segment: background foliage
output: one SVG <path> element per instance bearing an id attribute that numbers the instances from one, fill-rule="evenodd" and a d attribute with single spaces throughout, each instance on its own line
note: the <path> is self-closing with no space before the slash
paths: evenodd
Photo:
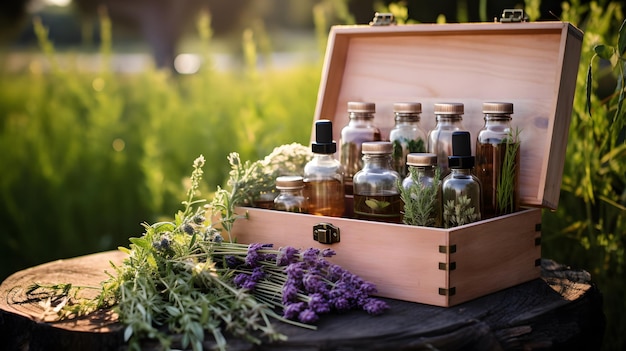
<path id="1" fill-rule="evenodd" d="M 213 47 L 208 19 L 204 17 L 198 27 L 204 63 L 200 72 L 193 75 L 175 75 L 147 67 L 144 71 L 132 74 L 119 74 L 110 70 L 111 41 L 105 17 L 100 24 L 102 64 L 98 72 L 82 72 L 72 61 L 60 63 L 42 25 L 34 25 L 45 59 L 33 59 L 24 71 L 9 70 L 5 58 L 0 58 L 0 255 L 0 280 L 20 269 L 51 260 L 111 249 L 128 243 L 128 238 L 142 232 L 141 222 L 153 222 L 176 211 L 183 199 L 193 160 L 201 153 L 206 157 L 204 193 L 208 194 L 225 181 L 228 171 L 227 154 L 237 150 L 244 159 L 260 159 L 278 145 L 294 142 L 308 144 L 321 71 L 321 61 L 299 64 L 292 68 L 275 68 L 267 55 L 271 41 L 261 25 L 246 31 L 240 40 L 243 66 L 239 70 L 219 71 L 211 62 Z M 621 350 L 626 344 L 625 295 L 626 191 L 625 109 L 617 110 L 623 69 L 622 52 L 601 55 L 612 60 L 593 59 L 595 45 L 604 44 L 618 48 L 618 32 L 623 19 L 621 2 L 573 0 L 562 4 L 561 19 L 572 22 L 585 31 L 559 207 L 557 211 L 543 213 L 543 256 L 588 270 L 604 295 L 607 326 L 604 349 Z M 338 19 L 344 23 L 354 22 L 343 2 L 320 1 L 313 10 L 321 56 L 329 23 Z M 586 71 L 593 61 L 591 116 L 586 111 Z M 531 18 L 547 18 L 538 0 L 528 0 L 525 7 Z M 394 10 L 402 20 L 415 21 L 403 5 L 379 6 L 375 10 Z M 486 1 L 479 1 L 478 11 L 468 11 L 467 2 L 458 8 L 488 19 Z"/>

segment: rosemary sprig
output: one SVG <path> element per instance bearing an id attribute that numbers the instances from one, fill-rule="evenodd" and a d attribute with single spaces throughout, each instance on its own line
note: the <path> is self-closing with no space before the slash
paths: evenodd
<path id="1" fill-rule="evenodd" d="M 503 214 L 515 212 L 515 198 L 516 176 L 518 164 L 517 156 L 519 151 L 520 144 L 519 139 L 520 131 L 517 127 L 514 132 L 511 130 L 502 142 L 500 146 L 505 148 L 505 153 L 501 173 L 496 186 L 497 206 L 496 210 L 497 214 Z"/>
<path id="2" fill-rule="evenodd" d="M 403 221 L 405 224 L 419 226 L 441 226 L 439 217 L 440 211 L 438 207 L 440 195 L 439 187 L 440 183 L 440 171 L 437 166 L 432 184 L 424 184 L 420 178 L 416 169 L 410 166 L 409 170 L 411 178 L 413 182 L 408 188 L 404 188 L 402 184 L 398 184 L 400 191 L 401 198 L 404 203 Z"/>

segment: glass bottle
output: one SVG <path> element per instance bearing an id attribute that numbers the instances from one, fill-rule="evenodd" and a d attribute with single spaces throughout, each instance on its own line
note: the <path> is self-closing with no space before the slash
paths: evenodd
<path id="1" fill-rule="evenodd" d="M 349 123 L 341 131 L 340 143 L 341 147 L 340 154 L 340 160 L 345 172 L 344 177 L 345 193 L 351 196 L 353 188 L 352 183 L 353 177 L 363 166 L 361 144 L 364 142 L 381 140 L 381 132 L 374 124 L 375 103 L 370 102 L 348 102 L 348 107 Z"/>
<path id="2" fill-rule="evenodd" d="M 403 222 L 401 214 L 403 207 L 398 186 L 400 185 L 401 179 L 398 173 L 391 168 L 391 160 L 392 146 L 391 142 L 379 141 L 377 142 L 364 142 L 362 145 L 363 159 L 364 163 L 363 168 L 355 174 L 353 179 L 354 193 L 354 218 L 361 219 L 399 223 Z"/>
<path id="3" fill-rule="evenodd" d="M 475 159 L 471 154 L 471 146 L 470 133 L 466 131 L 457 131 L 452 133 L 452 154 L 449 158 L 449 166 L 451 173 L 444 178 L 442 185 L 443 224 L 445 228 L 453 227 L 477 221 L 481 219 L 481 186 L 477 177 L 472 174 L 472 168 L 474 167 Z"/>
<path id="4" fill-rule="evenodd" d="M 483 214 L 485 218 L 511 213 L 519 210 L 518 180 L 519 176 L 520 152 L 520 145 L 518 135 L 512 130 L 511 126 L 513 103 L 489 102 L 483 104 L 483 109 L 485 124 L 478 134 L 476 144 L 476 168 L 475 172 L 481 183 L 483 191 Z"/>
<path id="5" fill-rule="evenodd" d="M 307 201 L 303 194 L 304 185 L 302 176 L 280 176 L 276 178 L 276 188 L 279 192 L 278 196 L 274 199 L 274 209 L 283 211 L 299 213 L 307 213 Z"/>
<path id="6" fill-rule="evenodd" d="M 332 122 L 329 120 L 318 120 L 315 124 L 316 141 L 312 143 L 311 149 L 314 154 L 313 159 L 306 164 L 304 168 L 304 179 L 305 189 L 304 193 L 309 205 L 308 212 L 311 214 L 318 215 L 339 217 L 343 215 L 345 210 L 344 187 L 344 177 L 343 168 L 339 161 L 332 156 L 336 153 L 336 143 L 333 139 L 332 134 Z"/>
<path id="7" fill-rule="evenodd" d="M 438 165 L 441 171 L 441 178 L 447 176 L 450 172 L 448 165 L 448 158 L 452 153 L 452 134 L 454 131 L 465 130 L 462 123 L 462 117 L 464 113 L 464 105 L 461 103 L 436 103 L 434 106 L 434 113 L 436 117 L 436 127 L 428 133 L 428 152 L 436 154 L 438 158 Z"/>
<path id="8" fill-rule="evenodd" d="M 437 165 L 437 155 L 430 153 L 409 153 L 406 162 L 409 168 L 409 172 L 402 182 L 402 187 L 401 192 L 404 205 L 404 212 L 403 221 L 405 224 L 422 226 L 441 227 L 441 182 Z"/>
<path id="9" fill-rule="evenodd" d="M 406 163 L 406 158 L 409 153 L 422 153 L 426 151 L 426 133 L 420 125 L 420 121 L 422 109 L 421 103 L 411 102 L 406 102 L 402 103 L 395 103 L 393 107 L 395 118 L 395 126 L 390 130 L 389 139 L 393 145 L 393 151 L 392 155 L 393 161 L 393 168 L 399 173 L 401 177 L 406 177 L 408 173 L 408 169 Z"/>

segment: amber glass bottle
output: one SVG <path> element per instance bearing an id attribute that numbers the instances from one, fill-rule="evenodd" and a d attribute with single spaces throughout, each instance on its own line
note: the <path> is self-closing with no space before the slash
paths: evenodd
<path id="1" fill-rule="evenodd" d="M 349 123 L 342 129 L 340 141 L 341 148 L 340 153 L 340 161 L 344 169 L 344 173 L 345 193 L 351 195 L 353 188 L 352 183 L 353 177 L 363 166 L 361 146 L 362 142 L 375 141 L 381 141 L 381 132 L 374 124 L 375 104 L 370 102 L 348 102 L 348 107 Z"/>
<path id="2" fill-rule="evenodd" d="M 366 142 L 362 144 L 362 148 L 364 164 L 362 169 L 356 173 L 353 180 L 354 186 L 354 218 L 361 219 L 399 223 L 403 222 L 401 214 L 403 206 L 398 186 L 401 182 L 401 178 L 397 172 L 392 169 L 391 164 L 392 143 L 381 141 L 379 142 Z"/>
<path id="3" fill-rule="evenodd" d="M 476 143 L 476 167 L 475 172 L 481 183 L 483 194 L 483 216 L 486 218 L 511 213 L 519 210 L 518 182 L 519 175 L 520 149 L 518 137 L 511 127 L 513 108 L 513 103 L 489 102 L 483 104 L 483 110 L 485 123 L 483 128 L 478 132 Z"/>
<path id="4" fill-rule="evenodd" d="M 316 141 L 312 143 L 312 151 L 314 155 L 313 159 L 305 165 L 304 172 L 305 196 L 308 202 L 308 212 L 315 215 L 332 216 L 338 217 L 343 215 L 345 210 L 344 187 L 343 181 L 344 181 L 343 167 L 338 160 L 333 157 L 336 151 L 336 144 L 332 137 L 332 122 L 328 120 L 319 120 L 315 124 Z"/>

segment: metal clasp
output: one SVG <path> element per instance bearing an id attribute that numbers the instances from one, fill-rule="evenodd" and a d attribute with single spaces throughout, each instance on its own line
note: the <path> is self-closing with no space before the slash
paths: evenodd
<path id="1" fill-rule="evenodd" d="M 318 242 L 324 244 L 329 244 L 336 243 L 340 241 L 340 229 L 337 227 L 329 223 L 319 223 L 313 226 L 313 239 Z"/>
<path id="2" fill-rule="evenodd" d="M 524 10 L 520 9 L 505 9 L 502 13 L 501 17 L 499 21 L 502 23 L 507 23 L 526 22 L 528 21 L 528 17 L 524 12 Z"/>
<path id="3" fill-rule="evenodd" d="M 386 26 L 391 25 L 396 23 L 394 15 L 391 13 L 382 13 L 376 12 L 373 19 L 369 24 L 371 26 Z"/>

